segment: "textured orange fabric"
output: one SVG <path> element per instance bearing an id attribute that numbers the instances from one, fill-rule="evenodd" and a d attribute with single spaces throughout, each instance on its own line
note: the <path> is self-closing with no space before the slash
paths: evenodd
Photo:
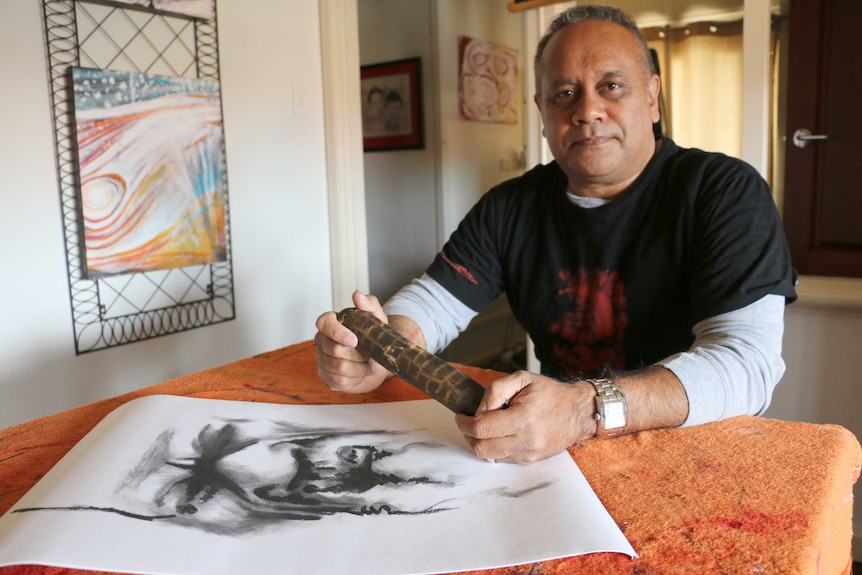
<path id="1" fill-rule="evenodd" d="M 503 569 L 471 572 L 486 575 L 637 574 L 641 575 L 770 573 L 775 574 L 849 574 L 852 531 L 852 488 L 862 468 L 862 449 L 853 434 L 838 426 L 783 422 L 764 418 L 742 417 L 692 428 L 652 431 L 610 439 L 589 441 L 570 449 L 571 455 L 640 556 L 634 560 L 617 554 L 601 553 Z M 0 513 L 4 513 L 78 441 L 109 412 L 133 398 L 156 394 L 277 403 L 360 403 L 420 399 L 426 396 L 402 381 L 392 380 L 373 393 L 359 396 L 332 392 L 317 378 L 313 342 L 305 342 L 33 421 L 0 431 Z M 0 567 L 0 575 L 67 575 L 81 571 L 34 566 Z M 501 375 L 497 372 L 458 366 L 483 385 Z"/>

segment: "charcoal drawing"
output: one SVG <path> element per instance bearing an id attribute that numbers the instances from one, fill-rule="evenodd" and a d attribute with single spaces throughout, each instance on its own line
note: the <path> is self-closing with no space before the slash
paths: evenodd
<path id="1" fill-rule="evenodd" d="M 456 490 L 465 480 L 439 464 L 453 445 L 418 436 L 418 431 L 363 430 L 301 426 L 289 422 L 218 418 L 204 425 L 194 436 L 173 427 L 163 430 L 111 493 L 106 494 L 107 504 L 17 508 L 16 513 L 39 511 L 114 513 L 133 520 L 168 522 L 214 533 L 237 535 L 255 533 L 292 521 L 318 521 L 329 516 L 408 515 L 420 516 L 455 509 L 467 504 L 467 498 Z M 543 481 L 517 490 L 497 487 L 469 498 L 519 497 L 549 485 Z"/>
<path id="2" fill-rule="evenodd" d="M 476 459 L 445 406 L 432 400 L 342 405 L 291 405 L 168 396 L 138 397 L 111 412 L 88 433 L 0 519 L 0 566 L 39 564 L 106 572 L 230 575 L 243 571 L 262 575 L 368 573 L 382 574 L 459 572 L 528 563 L 588 552 L 613 550 L 635 554 L 569 455 L 562 455 L 525 466 Z"/>

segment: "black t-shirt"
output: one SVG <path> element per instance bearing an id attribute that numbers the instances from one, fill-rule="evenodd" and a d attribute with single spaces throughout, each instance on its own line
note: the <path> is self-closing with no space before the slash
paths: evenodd
<path id="1" fill-rule="evenodd" d="M 637 369 L 689 348 L 694 339 L 692 328 L 700 320 L 749 305 L 767 294 L 784 295 L 791 303 L 795 298 L 789 252 L 769 186 L 750 165 L 725 155 L 681 148 L 665 137 L 645 171 L 631 187 L 608 204 L 588 209 L 573 204 L 567 196 L 567 178 L 555 161 L 490 189 L 472 208 L 426 272 L 468 306 L 478 312 L 505 290 L 516 318 L 534 341 L 543 373 L 557 377 L 592 375 L 606 368 Z"/>

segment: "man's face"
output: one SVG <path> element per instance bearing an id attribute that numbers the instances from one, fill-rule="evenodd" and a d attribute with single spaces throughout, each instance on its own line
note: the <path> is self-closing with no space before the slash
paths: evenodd
<path id="1" fill-rule="evenodd" d="M 643 170 L 655 151 L 655 141 L 651 125 L 659 119 L 658 99 L 659 78 L 646 72 L 642 48 L 632 33 L 620 25 L 606 21 L 588 20 L 565 28 L 555 34 L 548 43 L 542 57 L 540 73 L 541 94 L 534 98 L 542 114 L 543 131 L 553 155 L 567 175 L 572 191 L 585 196 L 612 198 L 627 188 Z"/>

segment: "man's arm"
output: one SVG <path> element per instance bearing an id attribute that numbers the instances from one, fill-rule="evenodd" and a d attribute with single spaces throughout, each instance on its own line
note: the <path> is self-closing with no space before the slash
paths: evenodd
<path id="1" fill-rule="evenodd" d="M 742 414 L 762 414 L 770 403 L 773 389 L 783 374 L 785 366 L 781 356 L 785 297 L 776 295 L 768 295 L 741 309 L 705 319 L 694 326 L 695 341 L 690 349 L 657 362 L 675 375 L 687 399 L 688 415 L 684 425 L 694 425 Z M 438 352 L 463 330 L 476 313 L 458 300 L 433 279 L 426 275 L 401 290 L 383 306 L 387 313 L 404 315 L 415 318 L 425 336 L 429 351 Z M 656 385 L 672 389 L 676 386 L 660 381 Z M 655 404 L 657 395 L 643 398 Z M 639 386 L 640 378 L 630 383 Z M 646 428 L 641 424 L 637 424 L 638 430 Z M 670 409 L 675 413 L 679 407 Z"/>
<path id="2" fill-rule="evenodd" d="M 696 424 L 746 413 L 762 413 L 768 405 L 772 390 L 783 372 L 783 362 L 780 358 L 784 300 L 781 296 L 768 296 L 740 310 L 705 320 L 695 326 L 696 341 L 691 348 L 641 372 L 616 377 L 615 381 L 627 397 L 628 408 L 627 433 L 657 428 Z M 490 384 L 476 417 L 456 416 L 457 423 L 479 457 L 524 463 L 546 458 L 596 434 L 595 407 L 595 388 L 588 382 L 565 383 L 527 372 L 517 372 Z M 356 340 L 352 332 L 341 326 L 331 312 L 318 319 L 318 365 L 321 376 L 334 389 L 357 393 L 374 389 L 391 374 L 355 350 Z M 435 299 L 449 311 L 425 323 L 436 345 L 458 332 L 457 325 L 466 325 L 475 313 L 464 306 L 441 304 L 438 295 Z M 398 331 L 416 343 L 425 346 L 426 336 L 422 327 L 408 316 L 394 314 L 388 319 Z M 409 288 L 413 295 L 392 308 L 413 315 L 422 315 L 410 310 L 438 289 L 446 291 L 430 278 L 424 278 L 430 284 L 417 290 Z M 386 315 L 373 296 L 354 294 L 356 307 L 373 312 L 385 321 Z"/>
<path id="3" fill-rule="evenodd" d="M 390 316 L 402 316 L 413 319 L 424 336 L 425 348 L 433 354 L 442 350 L 466 328 L 477 313 L 459 300 L 439 283 L 426 274 L 423 275 L 402 288 L 383 305 L 384 312 Z"/>
<path id="4" fill-rule="evenodd" d="M 628 410 L 627 433 L 657 428 L 699 424 L 737 415 L 763 413 L 769 404 L 773 390 L 784 371 L 781 349 L 783 330 L 784 297 L 769 295 L 744 308 L 701 321 L 694 328 L 696 339 L 689 351 L 673 356 L 641 372 L 615 378 L 616 383 L 627 397 Z M 587 382 L 568 384 L 524 372 L 519 372 L 492 383 L 475 419 L 457 415 L 458 425 L 480 458 L 526 463 L 553 455 L 580 441 L 595 435 L 596 429 L 593 385 Z"/>
<path id="5" fill-rule="evenodd" d="M 524 371 L 520 371 L 490 383 L 475 418 L 456 414 L 456 422 L 477 456 L 481 458 L 518 463 L 531 463 L 554 455 L 581 441 L 594 437 L 597 431 L 597 423 L 594 417 L 596 389 L 589 381 L 567 383 Z M 614 381 L 626 396 L 628 405 L 626 433 L 658 428 L 679 426 L 685 421 L 688 411 L 688 400 L 682 385 L 674 374 L 662 367 L 653 367 L 638 373 L 618 378 Z"/>
<path id="6" fill-rule="evenodd" d="M 783 340 L 785 297 L 777 295 L 767 295 L 759 300 L 740 309 L 705 319 L 694 326 L 695 342 L 687 352 L 677 354 L 658 362 L 679 377 L 689 398 L 690 412 L 684 425 L 690 426 L 740 415 L 761 415 L 768 408 L 775 387 L 785 371 L 785 364 L 781 356 Z"/>

